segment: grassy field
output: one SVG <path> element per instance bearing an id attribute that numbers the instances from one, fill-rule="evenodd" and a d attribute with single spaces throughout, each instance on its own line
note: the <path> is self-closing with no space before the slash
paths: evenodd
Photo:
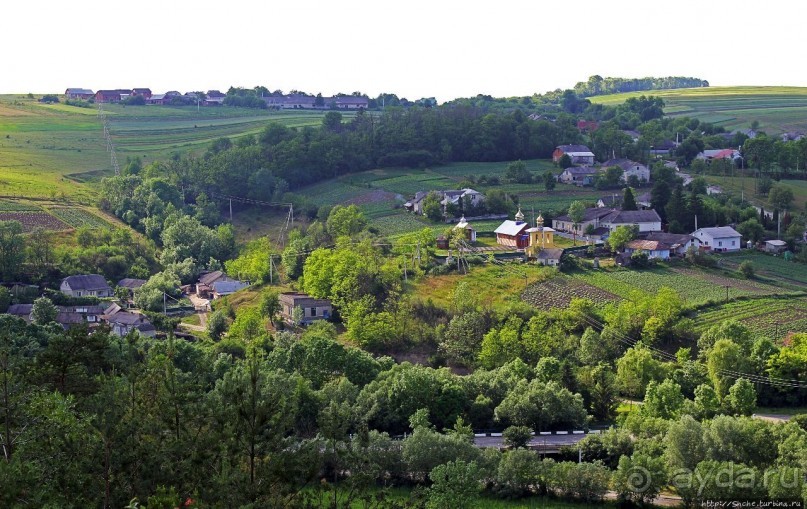
<path id="1" fill-rule="evenodd" d="M 103 135 L 102 125 L 95 108 L 83 108 L 61 104 L 45 105 L 22 96 L 0 96 L 0 196 L 62 198 L 86 204 L 94 203 L 95 189 L 89 184 L 113 172 Z M 141 156 L 145 163 L 166 158 L 175 152 L 202 152 L 213 140 L 224 136 L 232 138 L 258 133 L 270 122 L 279 122 L 289 126 L 320 125 L 323 112 L 283 112 L 234 108 L 203 108 L 189 107 L 104 105 L 119 162 L 124 165 L 127 156 Z"/>
<path id="2" fill-rule="evenodd" d="M 772 209 L 768 202 L 767 196 L 762 196 L 755 194 L 756 186 L 756 178 L 749 176 L 722 176 L 706 175 L 705 178 L 708 184 L 717 184 L 726 192 L 728 192 L 735 196 L 744 196 L 745 200 L 755 205 L 763 207 L 770 211 Z M 775 184 L 784 186 L 792 191 L 794 199 L 791 207 L 793 211 L 803 211 L 807 206 L 807 181 L 803 180 L 790 180 L 782 179 Z"/>
<path id="3" fill-rule="evenodd" d="M 756 251 L 743 250 L 739 253 L 733 254 L 725 254 L 721 255 L 721 264 L 732 269 L 736 269 L 741 262 L 748 260 L 752 262 L 756 274 L 767 279 L 772 279 L 781 284 L 788 284 L 807 287 L 807 265 L 793 261 L 786 261 L 783 257 L 770 255 Z"/>
<path id="4" fill-rule="evenodd" d="M 593 103 L 613 105 L 620 104 L 628 98 L 643 95 L 652 95 L 662 97 L 665 102 L 665 113 L 671 116 L 686 116 L 721 125 L 728 130 L 750 127 L 753 121 L 759 122 L 760 129 L 772 134 L 791 131 L 807 131 L 807 87 L 749 87 L 715 87 L 651 91 L 591 97 Z"/>
<path id="5" fill-rule="evenodd" d="M 436 304 L 451 307 L 454 290 L 459 282 L 466 281 L 472 294 L 476 296 L 480 306 L 496 309 L 506 307 L 507 303 L 520 301 L 520 293 L 531 284 L 551 278 L 556 274 L 557 270 L 532 264 L 528 265 L 508 264 L 504 267 L 497 265 L 487 265 L 472 267 L 469 274 L 454 274 L 425 277 L 411 287 L 411 293 L 424 302 L 430 299 Z"/>

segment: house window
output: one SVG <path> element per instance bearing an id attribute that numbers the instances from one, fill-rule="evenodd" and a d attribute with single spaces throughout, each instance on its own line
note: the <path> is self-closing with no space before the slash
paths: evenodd
<path id="1" fill-rule="evenodd" d="M 722 247 L 722 241 L 719 241 L 718 244 L 719 247 Z"/>
<path id="2" fill-rule="evenodd" d="M 732 241 L 732 244 L 730 245 L 735 246 L 735 241 Z"/>
<path id="3" fill-rule="evenodd" d="M 316 307 L 312 307 L 311 309 L 310 307 L 310 316 L 312 317 L 316 317 L 317 315 L 317 309 Z"/>

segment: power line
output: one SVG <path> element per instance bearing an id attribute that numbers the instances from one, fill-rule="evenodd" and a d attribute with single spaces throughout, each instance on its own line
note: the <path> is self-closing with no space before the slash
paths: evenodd
<path id="1" fill-rule="evenodd" d="M 103 102 L 98 102 L 98 117 L 101 121 L 103 126 L 103 132 L 107 150 L 110 155 L 110 160 L 116 176 L 120 176 L 120 169 L 115 150 L 112 140 L 109 128 L 109 122 L 106 113 L 103 109 Z"/>

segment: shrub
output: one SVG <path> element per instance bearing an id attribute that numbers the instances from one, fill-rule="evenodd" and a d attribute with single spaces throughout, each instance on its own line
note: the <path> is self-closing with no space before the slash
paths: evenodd
<path id="1" fill-rule="evenodd" d="M 739 264 L 739 271 L 748 279 L 754 278 L 754 268 L 752 263 L 749 259 L 744 261 Z"/>

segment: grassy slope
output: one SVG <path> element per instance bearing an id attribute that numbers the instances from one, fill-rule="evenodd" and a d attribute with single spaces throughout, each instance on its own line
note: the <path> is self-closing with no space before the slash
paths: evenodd
<path id="1" fill-rule="evenodd" d="M 17 96 L 0 96 L 0 195 L 45 198 L 63 197 L 88 204 L 94 202 L 95 190 L 91 183 L 110 173 L 112 169 L 103 136 L 102 126 L 95 108 L 81 108 L 62 104 L 45 105 Z M 105 105 L 119 162 L 124 165 L 127 156 L 142 156 L 145 163 L 166 158 L 175 152 L 201 152 L 214 140 L 223 136 L 234 138 L 259 132 L 268 122 L 277 121 L 289 126 L 319 125 L 323 112 L 274 112 L 234 108 L 203 108 L 198 111 L 195 107 Z"/>
<path id="2" fill-rule="evenodd" d="M 652 95 L 662 97 L 665 102 L 665 113 L 672 116 L 687 116 L 718 124 L 729 130 L 749 127 L 754 120 L 758 121 L 761 129 L 771 134 L 775 134 L 788 131 L 807 131 L 807 87 L 748 87 L 715 87 L 638 92 L 593 97 L 589 99 L 594 103 L 613 105 L 622 103 L 628 98 L 643 95 Z"/>

